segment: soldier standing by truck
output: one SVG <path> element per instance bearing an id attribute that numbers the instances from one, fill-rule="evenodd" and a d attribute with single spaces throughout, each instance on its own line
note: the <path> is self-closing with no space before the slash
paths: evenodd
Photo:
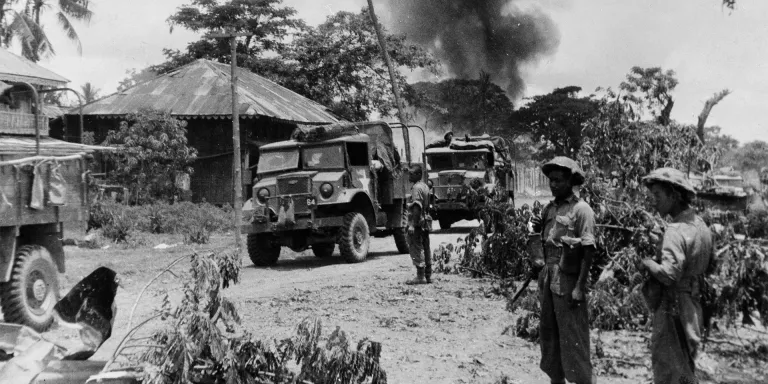
<path id="1" fill-rule="evenodd" d="M 589 320 L 586 301 L 586 282 L 595 249 L 595 223 L 594 212 L 587 203 L 574 195 L 573 187 L 584 182 L 584 173 L 575 161 L 566 157 L 556 157 L 542 166 L 543 173 L 549 178 L 551 191 L 555 199 L 544 208 L 542 216 L 533 218 L 533 232 L 541 234 L 545 260 L 534 260 L 534 266 L 541 271 L 539 275 L 539 290 L 541 307 L 540 338 L 542 355 L 540 367 L 550 378 L 552 383 L 563 383 L 567 380 L 576 384 L 596 383 L 590 360 Z"/>
<path id="2" fill-rule="evenodd" d="M 408 208 L 409 212 L 407 233 L 411 258 L 417 270 L 417 277 L 405 283 L 409 285 L 422 284 L 431 283 L 432 266 L 431 261 L 431 251 L 429 237 L 432 221 L 428 214 L 429 194 L 429 188 L 423 181 L 423 175 L 422 166 L 415 165 L 410 168 L 409 177 L 410 181 L 414 184 L 411 190 L 411 196 Z"/>

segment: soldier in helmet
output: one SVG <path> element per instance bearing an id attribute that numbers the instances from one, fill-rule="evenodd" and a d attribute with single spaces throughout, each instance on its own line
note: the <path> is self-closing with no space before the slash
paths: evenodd
<path id="1" fill-rule="evenodd" d="M 638 260 L 638 269 L 648 271 L 650 278 L 643 287 L 643 293 L 653 314 L 651 345 L 651 357 L 654 383 L 696 383 L 694 360 L 701 340 L 702 314 L 700 297 L 704 276 L 712 256 L 712 236 L 710 230 L 701 218 L 695 214 L 691 206 L 695 191 L 684 173 L 672 168 L 661 168 L 653 171 L 642 179 L 650 190 L 655 208 L 662 217 L 671 217 L 663 236 L 650 234 L 651 240 L 656 246 L 657 252 L 655 256 Z"/>
<path id="2" fill-rule="evenodd" d="M 408 207 L 408 221 L 407 236 L 411 258 L 413 263 L 417 270 L 417 274 L 416 278 L 405 282 L 410 285 L 417 284 L 426 284 L 431 283 L 432 266 L 431 261 L 431 252 L 429 238 L 429 233 L 431 230 L 431 219 L 428 214 L 429 194 L 429 187 L 422 181 L 423 173 L 421 166 L 417 165 L 413 165 L 410 169 L 409 176 L 410 181 L 414 184 L 411 190 L 411 194 L 410 203 Z"/>
<path id="3" fill-rule="evenodd" d="M 588 274 L 595 249 L 595 223 L 594 212 L 587 203 L 574 195 L 574 187 L 583 184 L 584 173 L 575 161 L 566 157 L 556 157 L 542 166 L 542 171 L 550 179 L 550 188 L 555 199 L 544 208 L 541 216 L 533 218 L 533 232 L 541 235 L 544 251 L 544 260 L 533 260 L 534 268 L 539 270 L 539 288 L 541 308 L 540 330 L 541 358 L 540 367 L 549 376 L 552 383 L 563 383 L 567 381 L 579 384 L 596 383 L 590 359 L 589 321 L 586 300 L 586 287 Z"/>

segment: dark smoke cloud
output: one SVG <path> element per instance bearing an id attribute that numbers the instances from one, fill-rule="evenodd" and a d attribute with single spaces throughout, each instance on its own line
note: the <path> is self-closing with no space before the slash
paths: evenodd
<path id="1" fill-rule="evenodd" d="M 489 73 L 493 81 L 505 88 L 511 97 L 518 97 L 524 92 L 524 84 L 521 74 L 521 64 L 532 61 L 555 51 L 559 43 L 559 32 L 555 24 L 547 15 L 537 10 L 523 10 L 516 5 L 517 0 L 385 0 L 387 10 L 390 14 L 388 27 L 396 32 L 406 34 L 408 39 L 427 48 L 439 58 L 450 74 L 460 78 L 477 78 L 481 70 Z"/>

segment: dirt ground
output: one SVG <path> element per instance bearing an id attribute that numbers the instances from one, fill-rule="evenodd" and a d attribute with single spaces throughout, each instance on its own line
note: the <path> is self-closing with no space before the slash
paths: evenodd
<path id="1" fill-rule="evenodd" d="M 353 343 L 366 337 L 383 344 L 382 362 L 391 383 L 494 383 L 506 374 L 509 383 L 549 383 L 548 379 L 538 368 L 539 346 L 516 337 L 509 327 L 515 324 L 516 315 L 505 310 L 505 300 L 494 293 L 490 281 L 454 275 L 437 274 L 433 285 L 409 286 L 402 284 L 415 273 L 408 255 L 397 254 L 392 238 L 373 239 L 368 260 L 358 264 L 346 264 L 337 253 L 330 259 L 316 259 L 310 251 L 296 253 L 284 249 L 278 264 L 270 268 L 257 268 L 244 256 L 240 283 L 226 290 L 224 294 L 236 303 L 245 328 L 263 340 L 281 339 L 292 336 L 299 322 L 306 317 L 321 319 L 326 337 L 336 326 L 346 331 Z M 62 293 L 66 293 L 75 283 L 99 266 L 114 268 L 122 277 L 122 286 L 117 295 L 118 313 L 113 334 L 92 359 L 107 360 L 127 331 L 128 315 L 140 291 L 157 273 L 178 256 L 226 245 L 231 237 L 218 235 L 205 247 L 179 245 L 165 249 L 155 249 L 151 246 L 133 249 L 112 246 L 108 249 L 91 250 L 67 247 L 67 273 L 61 276 Z M 607 332 L 599 335 L 593 332 L 593 348 L 599 337 L 606 352 L 606 359 L 592 358 L 603 383 L 646 383 L 650 378 L 650 360 L 647 352 L 648 332 Z M 712 382 L 733 383 L 768 383 L 764 368 L 737 363 L 740 351 L 738 342 L 732 342 L 734 358 L 706 354 L 699 360 L 711 370 Z M 165 292 L 178 292 L 182 282 L 167 273 L 148 289 L 137 307 L 135 323 L 149 317 L 160 305 Z M 449 231 L 439 231 L 432 236 L 433 248 L 444 242 L 452 242 L 468 230 L 471 223 L 463 223 Z M 77 333 L 67 329 L 57 328 L 48 332 L 48 338 L 68 345 L 77 345 Z M 180 244 L 180 238 L 158 235 L 146 239 L 152 244 Z M 190 265 L 181 262 L 173 271 L 182 274 Z"/>

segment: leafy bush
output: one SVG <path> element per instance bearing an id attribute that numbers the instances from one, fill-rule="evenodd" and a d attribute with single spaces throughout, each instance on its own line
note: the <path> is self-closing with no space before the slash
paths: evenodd
<path id="1" fill-rule="evenodd" d="M 142 203 L 158 199 L 171 201 L 179 192 L 174 182 L 176 175 L 182 172 L 190 174 L 194 170 L 188 165 L 197 157 L 197 150 L 187 145 L 186 130 L 186 122 L 173 117 L 167 112 L 148 110 L 142 110 L 135 114 L 128 115 L 125 121 L 121 122 L 120 129 L 108 132 L 105 144 L 117 147 L 121 150 L 106 154 L 114 169 L 109 175 L 110 182 L 128 187 L 132 203 Z"/>
<path id="2" fill-rule="evenodd" d="M 747 235 L 752 238 L 768 238 L 768 211 L 764 210 L 757 210 L 759 211 L 750 212 L 747 216 L 747 221 L 746 225 L 747 231 Z"/>
<path id="3" fill-rule="evenodd" d="M 101 229 L 104 237 L 116 242 L 125 242 L 133 231 L 151 233 L 184 234 L 186 242 L 195 243 L 207 243 L 212 233 L 233 230 L 233 210 L 227 206 L 220 208 L 208 203 L 195 204 L 190 202 L 181 202 L 174 204 L 159 202 L 152 204 L 131 206 L 107 201 L 96 203 L 91 206 L 89 221 L 89 229 Z"/>

